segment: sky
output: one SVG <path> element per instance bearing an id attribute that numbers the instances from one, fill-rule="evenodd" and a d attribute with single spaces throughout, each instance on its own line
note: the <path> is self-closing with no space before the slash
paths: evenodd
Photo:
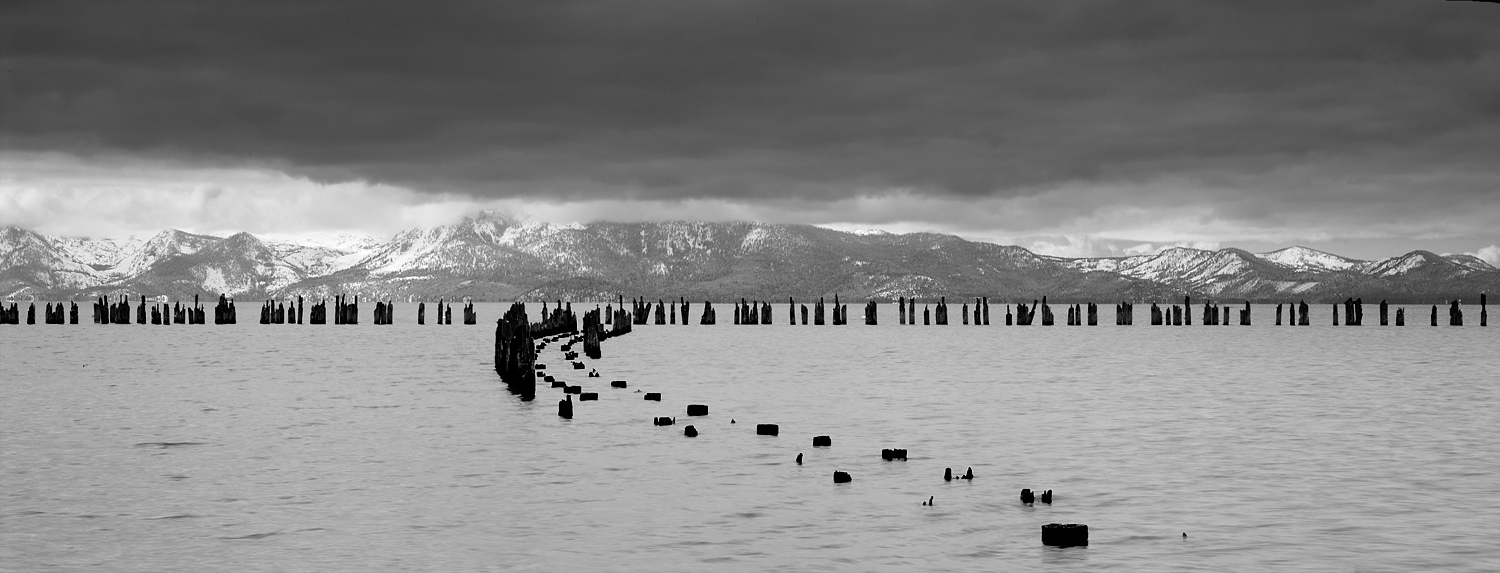
<path id="1" fill-rule="evenodd" d="M 689 1 L 399 2 L 91 2 L 12 0 L 0 7 L 0 223 L 71 236 L 151 234 L 167 227 L 206 233 L 358 233 L 386 236 L 405 228 L 449 223 L 487 208 L 548 222 L 734 220 L 948 233 L 1066 256 L 1110 256 L 1185 246 L 1266 251 L 1298 244 L 1367 260 L 1420 249 L 1500 258 L 1500 3 L 1424 1 L 755 2 Z"/>

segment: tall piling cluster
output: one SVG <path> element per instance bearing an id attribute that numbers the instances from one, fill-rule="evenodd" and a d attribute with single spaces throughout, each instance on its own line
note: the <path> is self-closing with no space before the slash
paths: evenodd
<path id="1" fill-rule="evenodd" d="M 541 311 L 542 320 L 532 325 L 530 331 L 532 337 L 540 338 L 564 334 L 573 334 L 578 332 L 578 321 L 571 308 L 571 302 L 565 303 L 559 300 L 550 312 L 544 302 Z"/>
<path id="2" fill-rule="evenodd" d="M 531 326 L 523 303 L 513 303 L 508 311 L 497 321 L 495 351 L 495 369 L 510 391 L 528 401 L 534 399 L 536 380 L 535 363 L 536 353 L 531 332 Z"/>
<path id="3" fill-rule="evenodd" d="M 295 302 L 278 303 L 274 301 L 268 300 L 262 305 L 260 316 L 260 324 L 302 324 L 304 316 L 303 298 L 299 295 Z"/>
<path id="4" fill-rule="evenodd" d="M 383 302 L 377 301 L 372 319 L 373 324 L 378 325 L 389 325 L 394 324 L 395 307 L 393 301 L 387 301 Z"/>
<path id="5" fill-rule="evenodd" d="M 237 320 L 234 302 L 221 293 L 214 310 L 215 322 L 216 325 L 230 324 L 236 324 Z"/>

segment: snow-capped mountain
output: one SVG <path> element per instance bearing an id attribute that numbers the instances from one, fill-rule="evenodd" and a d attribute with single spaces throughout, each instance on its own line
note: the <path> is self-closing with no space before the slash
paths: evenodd
<path id="1" fill-rule="evenodd" d="M 1361 262 L 1336 255 L 1300 246 L 1294 246 L 1275 251 L 1257 254 L 1260 259 L 1294 270 L 1305 271 L 1343 271 L 1353 269 L 1360 266 Z"/>
<path id="2" fill-rule="evenodd" d="M 1476 257 L 1415 252 L 1378 261 L 1360 261 L 1297 246 L 1257 255 L 1238 249 L 1204 250 L 1174 247 L 1153 255 L 1072 259 L 1038 255 L 1024 248 L 969 241 L 954 236 L 928 233 L 844 232 L 813 226 L 735 222 L 599 223 L 560 225 L 518 220 L 496 213 L 484 213 L 451 225 L 406 230 L 386 240 L 349 235 L 261 237 L 245 233 L 219 237 L 168 230 L 146 239 L 51 237 L 15 227 L 0 228 L 0 296 L 78 299 L 106 293 L 186 298 L 223 293 L 246 299 L 303 295 L 320 297 L 342 292 L 402 300 L 470 297 L 483 300 L 613 299 L 616 295 L 711 300 L 814 298 L 838 294 L 849 299 L 947 296 L 953 299 L 1031 300 L 1045 295 L 1060 301 L 1167 300 L 1186 294 L 1223 300 L 1341 300 L 1348 296 L 1414 301 L 1467 297 L 1500 290 L 1500 271 Z"/>

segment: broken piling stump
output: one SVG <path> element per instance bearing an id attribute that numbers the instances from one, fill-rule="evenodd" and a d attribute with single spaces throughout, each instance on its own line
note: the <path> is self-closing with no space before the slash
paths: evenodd
<path id="1" fill-rule="evenodd" d="M 1053 523 L 1042 526 L 1042 543 L 1046 546 L 1067 547 L 1088 545 L 1088 526 L 1081 524 L 1064 524 Z"/>

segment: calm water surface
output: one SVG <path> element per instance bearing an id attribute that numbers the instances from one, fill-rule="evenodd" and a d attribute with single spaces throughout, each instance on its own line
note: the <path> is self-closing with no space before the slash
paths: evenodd
<path id="1" fill-rule="evenodd" d="M 0 569 L 8 571 L 803 570 L 1500 571 L 1500 328 L 1330 327 L 1327 305 L 1317 306 L 1312 328 L 1272 327 L 1272 309 L 1256 307 L 1257 327 L 1149 327 L 1141 306 L 1135 327 L 897 326 L 894 306 L 882 307 L 882 326 L 788 327 L 784 304 L 770 326 L 638 326 L 633 334 L 606 342 L 597 380 L 567 368 L 554 344 L 542 353 L 550 371 L 601 395 L 598 402 L 577 403 L 573 421 L 555 416 L 560 390 L 546 389 L 529 404 L 508 394 L 492 370 L 493 322 L 502 305 L 479 304 L 480 326 L 415 326 L 415 304 L 402 304 L 396 326 L 371 326 L 369 304 L 358 326 L 4 326 L 0 337 Z M 1089 548 L 1041 547 L 1039 527 L 1050 522 L 1089 524 Z M 1055 490 L 1054 505 L 1021 506 L 1021 488 Z M 945 467 L 976 472 L 973 482 L 941 480 Z M 907 447 L 909 461 L 884 462 L 879 450 Z M 755 436 L 756 423 L 780 423 L 780 437 Z M 685 406 L 709 404 L 711 416 L 687 419 Z M 812 435 L 832 435 L 832 448 L 810 448 Z M 678 416 L 678 426 L 653 427 L 652 416 Z M 1411 324 L 1425 324 L 1427 307 L 1410 307 Z M 852 484 L 832 484 L 835 469 L 852 473 Z M 663 393 L 662 402 L 645 402 L 637 390 Z M 681 436 L 684 422 L 701 430 L 696 440 Z"/>

